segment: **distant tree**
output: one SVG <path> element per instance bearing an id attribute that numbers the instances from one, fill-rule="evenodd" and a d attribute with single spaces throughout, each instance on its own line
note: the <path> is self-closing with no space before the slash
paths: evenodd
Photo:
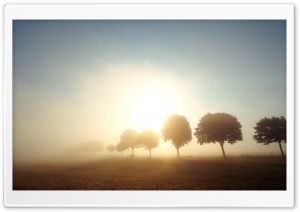
<path id="1" fill-rule="evenodd" d="M 213 143 L 218 142 L 221 147 L 224 159 L 226 159 L 224 148 L 224 144 L 226 141 L 230 144 L 234 144 L 237 141 L 241 141 L 242 139 L 241 125 L 237 119 L 237 118 L 229 114 L 225 113 L 217 113 L 213 114 L 209 113 L 202 117 L 195 129 L 195 135 L 200 145 L 207 143 Z"/>
<path id="2" fill-rule="evenodd" d="M 100 152 L 104 150 L 104 145 L 102 141 L 96 140 L 90 140 L 88 141 L 82 145 L 82 150 L 89 153 L 95 153 Z"/>
<path id="3" fill-rule="evenodd" d="M 141 146 L 145 147 L 145 149 L 149 150 L 150 154 L 150 159 L 151 157 L 151 152 L 152 148 L 154 148 L 158 146 L 159 142 L 159 136 L 156 131 L 155 131 L 152 129 L 144 129 L 140 134 L 138 138 L 138 142 Z"/>
<path id="4" fill-rule="evenodd" d="M 104 150 L 104 145 L 102 141 L 96 140 L 91 140 L 84 142 L 72 147 L 68 150 L 69 153 L 74 154 L 82 153 L 87 154 L 91 154 L 91 153 L 95 154 L 100 152 Z"/>
<path id="5" fill-rule="evenodd" d="M 167 117 L 161 129 L 162 137 L 165 142 L 169 140 L 171 140 L 171 141 L 173 145 L 176 149 L 178 158 L 179 158 L 179 148 L 187 144 L 191 141 L 192 137 L 191 129 L 189 123 L 185 117 L 176 114 L 172 114 Z"/>
<path id="6" fill-rule="evenodd" d="M 121 135 L 120 138 L 120 142 L 124 144 L 126 148 L 127 150 L 127 148 L 131 148 L 132 150 L 132 156 L 134 156 L 134 148 L 139 147 L 138 139 L 138 135 L 139 135 L 136 131 L 131 129 L 129 129 L 125 130 Z"/>
<path id="7" fill-rule="evenodd" d="M 123 142 L 124 143 L 120 142 L 116 145 L 116 149 L 118 152 L 122 152 L 122 156 L 123 154 L 123 152 L 127 149 L 129 148 L 125 146 L 127 145 L 123 144 L 125 143 Z"/>
<path id="8" fill-rule="evenodd" d="M 286 119 L 282 116 L 279 117 L 263 118 L 257 122 L 255 128 L 254 126 L 255 132 L 253 139 L 258 143 L 262 143 L 265 145 L 267 145 L 274 142 L 278 142 L 280 150 L 283 158 L 285 158 L 282 148 L 281 143 L 282 142 L 286 143 Z"/>
<path id="9" fill-rule="evenodd" d="M 112 152 L 115 151 L 115 146 L 111 144 L 107 146 L 107 150 L 111 152 L 111 156 L 112 154 Z"/>

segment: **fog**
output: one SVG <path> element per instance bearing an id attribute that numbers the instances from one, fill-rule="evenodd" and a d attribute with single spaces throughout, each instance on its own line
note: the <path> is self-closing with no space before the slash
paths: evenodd
<path id="1" fill-rule="evenodd" d="M 207 112 L 212 112 L 217 109 L 204 107 L 202 103 L 192 98 L 193 91 L 187 89 L 190 87 L 171 71 L 156 70 L 148 64 L 142 66 L 126 65 L 108 65 L 103 73 L 91 75 L 87 74 L 77 76 L 77 83 L 78 89 L 71 95 L 57 95 L 34 89 L 29 85 L 15 82 L 14 104 L 13 135 L 14 141 L 13 146 L 14 152 L 13 156 L 15 161 L 40 160 L 44 158 L 48 160 L 68 157 L 77 159 L 90 157 L 89 153 L 83 153 L 70 157 L 68 150 L 92 140 L 100 140 L 104 146 L 111 144 L 116 145 L 120 140 L 121 133 L 125 130 L 131 128 L 139 132 L 143 130 L 134 122 L 132 115 L 133 104 L 139 91 L 148 85 L 155 83 L 164 85 L 172 99 L 176 113 L 186 116 L 193 132 L 200 118 Z M 243 128 L 244 140 L 232 145 L 224 145 L 228 155 L 259 154 L 266 154 L 277 153 L 277 145 L 271 145 L 265 146 L 257 144 L 251 140 L 251 136 L 254 132 L 251 125 L 244 124 Z M 193 135 L 192 142 L 180 149 L 182 156 L 194 157 L 220 155 L 221 151 L 219 144 L 212 144 L 200 146 Z M 158 147 L 153 150 L 153 157 L 172 157 L 176 155 L 175 148 L 168 142 L 160 141 Z M 135 151 L 136 156 L 148 156 L 148 151 L 138 147 Z M 97 153 L 97 157 L 110 155 L 106 149 Z M 121 156 L 120 152 L 114 151 L 113 156 Z M 131 151 L 126 151 L 122 154 L 130 156 Z M 253 126 L 255 122 L 250 122 Z M 201 110 L 198 110 L 200 104 Z"/>
<path id="2" fill-rule="evenodd" d="M 255 123 L 263 117 L 286 116 L 285 26 L 285 22 L 277 21 L 270 22 L 248 21 L 243 22 L 175 21 L 72 21 L 14 21 L 13 120 L 13 161 L 58 160 L 68 158 L 79 159 L 89 157 L 105 158 L 110 156 L 110 152 L 106 150 L 106 146 L 119 144 L 121 132 L 127 129 L 133 129 L 140 133 L 144 128 L 135 120 L 133 111 L 135 103 L 143 91 L 150 89 L 167 97 L 172 106 L 171 112 L 186 117 L 193 133 L 199 121 L 205 114 L 223 112 L 235 116 L 242 125 L 243 140 L 231 145 L 226 143 L 224 147 L 227 155 L 264 154 L 280 154 L 278 144 L 262 145 L 255 142 L 253 138 Z M 191 143 L 180 148 L 180 156 L 185 157 L 222 156 L 222 152 L 219 143 L 200 145 L 193 134 Z M 161 139 L 158 146 L 152 150 L 152 157 L 176 157 L 176 150 L 170 141 L 165 142 Z M 105 150 L 95 153 L 69 152 L 73 149 L 82 148 L 88 141 L 102 141 Z M 147 157 L 150 152 L 138 147 L 135 151 L 135 157 Z M 112 157 L 121 157 L 122 153 L 114 151 Z M 123 156 L 130 157 L 131 151 L 124 151 Z"/>

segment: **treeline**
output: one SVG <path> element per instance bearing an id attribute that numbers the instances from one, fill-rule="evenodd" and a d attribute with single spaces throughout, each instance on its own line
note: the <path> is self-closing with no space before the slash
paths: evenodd
<path id="1" fill-rule="evenodd" d="M 112 154 L 114 150 L 122 153 L 127 150 L 131 149 L 131 155 L 134 156 L 134 150 L 137 148 L 143 148 L 149 151 L 150 159 L 152 154 L 152 149 L 157 147 L 161 138 L 165 142 L 170 141 L 177 151 L 177 156 L 180 157 L 179 151 L 181 147 L 189 144 L 192 139 L 192 131 L 189 123 L 185 116 L 175 114 L 167 116 L 160 130 L 161 137 L 157 132 L 152 129 L 146 129 L 139 133 L 132 129 L 127 129 L 121 133 L 119 143 L 116 145 L 109 144 L 106 148 Z M 201 145 L 213 143 L 219 143 L 223 154 L 223 158 L 226 159 L 226 155 L 224 145 L 226 142 L 232 145 L 244 139 L 241 130 L 242 126 L 237 118 L 227 113 L 208 113 L 201 118 L 198 123 L 193 134 L 197 139 L 197 143 Z M 286 120 L 283 116 L 277 117 L 273 117 L 268 118 L 264 117 L 258 121 L 254 127 L 255 131 L 253 138 L 257 143 L 261 143 L 265 145 L 272 143 L 278 143 L 282 157 L 285 158 L 282 148 L 281 142 L 286 143 Z M 95 154 L 104 150 L 104 145 L 101 141 L 95 140 L 91 140 L 70 149 L 70 152 L 75 153 L 93 153 Z"/>
<path id="2" fill-rule="evenodd" d="M 243 128 L 237 118 L 227 113 L 213 113 L 215 114 L 208 113 L 201 118 L 195 129 L 194 135 L 197 139 L 197 142 L 201 145 L 212 143 L 219 143 L 225 160 L 226 156 L 224 148 L 224 143 L 234 144 L 238 141 L 242 141 L 243 139 L 241 128 Z M 188 145 L 192 138 L 192 131 L 188 121 L 184 116 L 173 114 L 167 117 L 161 128 L 161 137 L 164 142 L 170 141 L 176 149 L 178 158 L 180 155 L 179 150 L 183 145 Z M 282 148 L 281 143 L 286 141 L 286 119 L 282 116 L 279 117 L 263 118 L 258 121 L 254 127 L 255 131 L 253 138 L 257 143 L 261 143 L 267 145 L 274 142 L 278 143 L 283 158 L 285 158 Z M 157 132 L 151 129 L 147 129 L 139 133 L 132 129 L 127 129 L 121 134 L 119 143 L 115 146 L 109 146 L 106 148 L 110 151 L 116 150 L 123 153 L 126 149 L 131 149 L 133 156 L 134 154 L 134 149 L 143 147 L 148 150 L 151 158 L 151 150 L 159 145 L 159 136 Z"/>

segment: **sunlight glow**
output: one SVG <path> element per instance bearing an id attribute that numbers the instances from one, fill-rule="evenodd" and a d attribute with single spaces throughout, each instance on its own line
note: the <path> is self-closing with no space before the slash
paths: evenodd
<path id="1" fill-rule="evenodd" d="M 136 99 L 136 101 L 134 102 L 132 114 L 134 120 L 140 130 L 146 129 L 147 128 L 151 128 L 155 130 L 159 133 L 161 127 L 165 118 L 173 112 L 173 105 L 170 99 L 162 92 L 156 89 L 148 89 L 148 90 L 141 92 Z"/>

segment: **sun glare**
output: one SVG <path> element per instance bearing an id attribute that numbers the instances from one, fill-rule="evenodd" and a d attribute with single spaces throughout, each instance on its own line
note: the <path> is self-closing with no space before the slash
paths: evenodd
<path id="1" fill-rule="evenodd" d="M 168 97 L 158 90 L 150 90 L 142 92 L 138 97 L 137 97 L 133 107 L 132 115 L 135 122 L 140 129 L 141 130 L 148 128 L 151 128 L 159 132 L 164 120 L 165 119 L 167 115 L 171 114 L 173 111 L 173 105 Z"/>

